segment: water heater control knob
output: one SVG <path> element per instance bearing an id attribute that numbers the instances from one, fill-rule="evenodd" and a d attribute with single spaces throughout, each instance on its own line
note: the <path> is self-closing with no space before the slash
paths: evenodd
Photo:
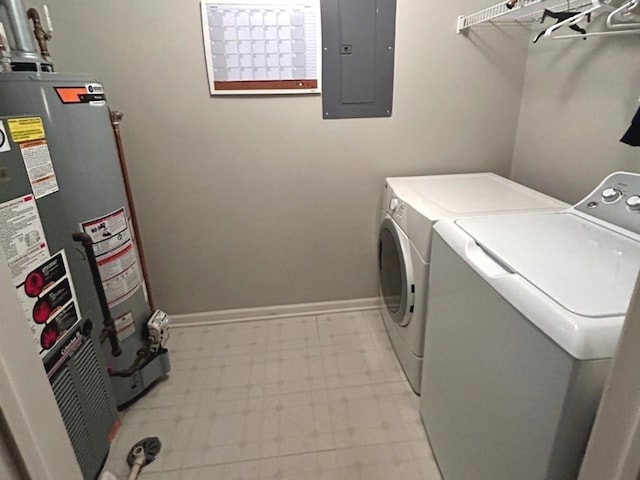
<path id="1" fill-rule="evenodd" d="M 397 198 L 393 198 L 390 200 L 389 207 L 392 212 L 393 212 L 397 209 L 398 205 L 399 202 Z"/>
<path id="2" fill-rule="evenodd" d="M 613 188 L 605 188 L 607 189 L 603 190 L 601 194 L 603 201 L 610 203 L 615 201 L 617 200 L 621 197 L 622 193 L 620 190 Z"/>
<path id="3" fill-rule="evenodd" d="M 640 211 L 640 195 L 633 195 L 629 197 L 628 197 L 626 201 L 626 205 L 628 206 L 630 210 L 636 211 Z"/>

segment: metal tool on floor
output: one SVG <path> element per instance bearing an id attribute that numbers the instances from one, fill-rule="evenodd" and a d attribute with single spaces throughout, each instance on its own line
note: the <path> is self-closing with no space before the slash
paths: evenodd
<path id="1" fill-rule="evenodd" d="M 136 480 L 138 477 L 143 467 L 155 460 L 161 448 L 161 443 L 158 437 L 147 437 L 135 444 L 131 449 L 127 457 L 127 462 L 131 468 L 129 476 L 129 480 Z"/>

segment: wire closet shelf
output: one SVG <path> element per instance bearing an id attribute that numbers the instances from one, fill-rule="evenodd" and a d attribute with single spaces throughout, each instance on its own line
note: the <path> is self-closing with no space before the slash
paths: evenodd
<path id="1" fill-rule="evenodd" d="M 580 11 L 598 4 L 604 7 L 608 6 L 607 0 L 602 1 L 598 0 L 519 0 L 511 2 L 505 0 L 500 3 L 493 6 L 469 15 L 458 17 L 457 28 L 457 33 L 461 33 L 473 26 L 494 21 L 505 22 L 512 22 L 526 24 L 530 24 L 536 21 L 540 20 L 545 10 L 564 11 Z M 624 3 L 630 5 L 635 6 L 639 0 L 632 0 Z"/>

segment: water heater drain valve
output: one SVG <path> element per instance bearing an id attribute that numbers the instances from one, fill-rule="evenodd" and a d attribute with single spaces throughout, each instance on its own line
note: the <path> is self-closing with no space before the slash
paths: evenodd
<path id="1" fill-rule="evenodd" d="M 156 310 L 147 323 L 149 334 L 150 348 L 151 352 L 155 353 L 164 348 L 169 337 L 169 326 L 170 320 L 167 314 L 160 310 Z"/>

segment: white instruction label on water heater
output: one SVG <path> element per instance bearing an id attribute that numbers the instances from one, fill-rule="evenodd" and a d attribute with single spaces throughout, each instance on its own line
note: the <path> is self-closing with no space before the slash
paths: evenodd
<path id="1" fill-rule="evenodd" d="M 30 194 L 0 204 L 0 246 L 4 253 L 11 271 L 13 280 L 16 285 L 23 280 L 24 275 L 49 257 L 49 251 L 41 221 L 34 196 Z"/>
<path id="2" fill-rule="evenodd" d="M 19 144 L 21 152 L 35 198 L 38 199 L 55 192 L 59 190 L 57 181 L 46 140 L 37 140 Z"/>
<path id="3" fill-rule="evenodd" d="M 102 284 L 108 302 L 110 307 L 120 304 L 133 295 L 142 286 L 142 278 L 135 248 L 124 208 L 120 208 L 110 214 L 81 223 L 82 230 L 91 237 Z"/>
<path id="4" fill-rule="evenodd" d="M 117 252 L 98 261 L 99 270 L 106 296 L 110 307 L 120 304 L 133 295 L 141 286 L 141 277 L 133 244 L 129 244 L 127 247 Z"/>
<path id="5" fill-rule="evenodd" d="M 122 341 L 134 334 L 136 330 L 132 312 L 130 310 L 124 314 L 114 319 L 114 324 L 116 329 L 118 341 Z"/>

